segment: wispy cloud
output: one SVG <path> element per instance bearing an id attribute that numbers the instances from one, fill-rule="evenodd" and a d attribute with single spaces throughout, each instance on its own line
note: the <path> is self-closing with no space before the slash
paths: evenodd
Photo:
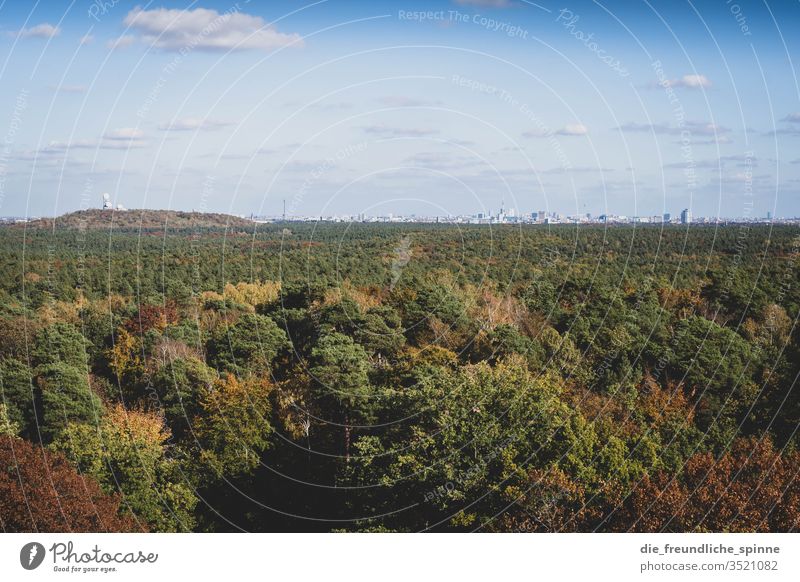
<path id="1" fill-rule="evenodd" d="M 769 174 L 752 174 L 752 172 L 737 172 L 732 174 L 722 176 L 719 178 L 719 182 L 725 184 L 754 184 L 758 186 L 766 185 L 775 182 L 774 177 Z"/>
<path id="2" fill-rule="evenodd" d="M 123 141 L 138 140 L 144 138 L 144 133 L 142 130 L 135 128 L 119 128 L 106 133 L 103 138 L 118 141 Z"/>
<path id="3" fill-rule="evenodd" d="M 339 102 L 320 103 L 315 105 L 314 108 L 319 110 L 326 111 L 337 111 L 351 109 L 356 105 L 352 102 L 344 101 L 337 101 Z"/>
<path id="4" fill-rule="evenodd" d="M 765 133 L 765 135 L 772 136 L 779 135 L 796 136 L 800 136 L 800 127 L 788 127 L 784 128 L 780 128 L 769 131 Z"/>
<path id="5" fill-rule="evenodd" d="M 743 154 L 736 154 L 732 155 L 720 156 L 719 160 L 722 162 L 729 162 L 746 163 L 752 165 L 756 165 L 759 159 L 755 156 L 751 156 Z"/>
<path id="6" fill-rule="evenodd" d="M 786 117 L 785 116 L 782 120 L 782 121 L 794 123 L 800 123 L 800 112 L 789 113 Z"/>
<path id="7" fill-rule="evenodd" d="M 609 173 L 614 171 L 614 169 L 595 166 L 576 166 L 572 167 L 557 167 L 542 171 L 542 174 L 548 174 L 552 175 L 561 174 L 584 173 Z"/>
<path id="8" fill-rule="evenodd" d="M 472 156 L 454 156 L 437 152 L 418 152 L 404 159 L 404 164 L 424 168 L 440 170 L 452 170 L 468 168 L 475 168 L 476 166 L 483 165 L 483 161 Z"/>
<path id="9" fill-rule="evenodd" d="M 715 159 L 705 159 L 693 161 L 692 166 L 698 168 L 704 168 L 721 170 L 725 168 L 735 167 L 752 168 L 758 166 L 758 158 L 754 156 L 739 155 L 733 155 L 721 156 Z M 662 168 L 669 169 L 686 169 L 688 164 L 687 160 L 679 162 L 664 164 Z"/>
<path id="10" fill-rule="evenodd" d="M 218 120 L 193 117 L 187 117 L 159 125 L 159 129 L 165 131 L 177 131 L 216 130 L 236 124 L 232 121 Z"/>
<path id="11" fill-rule="evenodd" d="M 150 11 L 137 7 L 128 13 L 124 20 L 124 24 L 140 35 L 141 40 L 157 48 L 170 51 L 177 51 L 192 48 L 203 50 L 246 50 L 250 49 L 269 50 L 289 45 L 298 47 L 303 45 L 303 41 L 299 34 L 286 34 L 278 32 L 273 26 L 267 24 L 262 18 L 235 11 L 220 13 L 212 9 L 199 8 L 192 10 L 157 8 Z"/>
<path id="12" fill-rule="evenodd" d="M 28 150 L 11 152 L 9 156 L 12 159 L 19 161 L 34 161 L 41 162 L 47 160 L 51 161 L 56 160 L 63 160 L 64 156 L 64 149 L 50 149 L 46 147 L 38 150 Z"/>
<path id="13" fill-rule="evenodd" d="M 526 138 L 543 138 L 550 137 L 555 135 L 568 137 L 583 136 L 588 135 L 588 128 L 582 124 L 568 124 L 559 129 L 553 130 L 538 128 L 523 132 L 522 136 Z"/>
<path id="14" fill-rule="evenodd" d="M 697 168 L 707 168 L 712 169 L 717 168 L 717 169 L 721 168 L 721 162 L 718 160 L 699 160 L 691 163 L 691 166 Z M 663 165 L 663 169 L 675 169 L 686 170 L 690 163 L 686 161 L 681 162 L 668 163 Z"/>
<path id="15" fill-rule="evenodd" d="M 12 33 L 13 36 L 18 36 L 22 38 L 53 38 L 59 35 L 62 30 L 58 27 L 48 23 L 42 23 L 29 28 L 23 28 Z"/>
<path id="16" fill-rule="evenodd" d="M 440 105 L 441 101 L 428 100 L 403 96 L 386 96 L 377 99 L 377 101 L 384 105 L 391 107 L 416 107 Z"/>
<path id="17" fill-rule="evenodd" d="M 59 141 L 52 141 L 46 146 L 38 150 L 38 155 L 52 155 L 60 153 L 65 153 L 71 150 L 121 150 L 138 149 L 146 147 L 147 143 L 142 134 L 128 128 L 124 128 L 119 130 L 115 130 L 106 134 L 101 139 L 80 139 L 69 142 Z"/>
<path id="18" fill-rule="evenodd" d="M 98 139 L 79 139 L 71 141 L 51 141 L 45 146 L 33 152 L 29 152 L 31 157 L 54 156 L 67 153 L 71 150 L 124 150 L 145 148 L 148 144 L 144 132 L 136 128 L 119 128 L 108 131 Z"/>
<path id="19" fill-rule="evenodd" d="M 709 136 L 727 133 L 730 129 L 710 122 L 688 121 L 681 126 L 665 124 L 644 124 L 633 122 L 626 123 L 614 129 L 625 132 L 652 133 L 664 135 L 680 135 L 687 130 L 691 134 Z"/>
<path id="20" fill-rule="evenodd" d="M 726 135 L 718 135 L 707 139 L 699 139 L 701 140 L 693 139 L 690 142 L 692 146 L 705 145 L 711 145 L 730 144 L 735 142 L 730 136 Z M 673 142 L 679 145 L 684 145 L 682 141 Z"/>
<path id="21" fill-rule="evenodd" d="M 378 135 L 382 137 L 422 137 L 435 135 L 439 133 L 439 130 L 428 128 L 416 128 L 392 127 L 381 125 L 376 125 L 372 126 L 368 126 L 363 128 L 364 133 Z"/>
<path id="22" fill-rule="evenodd" d="M 660 85 L 675 88 L 698 89 L 706 89 L 712 87 L 712 82 L 705 75 L 699 74 L 693 74 L 689 75 L 685 75 L 679 78 L 665 81 Z"/>

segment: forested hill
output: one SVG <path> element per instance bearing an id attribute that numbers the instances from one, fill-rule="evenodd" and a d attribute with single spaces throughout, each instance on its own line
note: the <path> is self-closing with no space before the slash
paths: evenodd
<path id="1" fill-rule="evenodd" d="M 90 209 L 67 214 L 54 218 L 44 218 L 26 223 L 19 223 L 14 226 L 18 228 L 53 229 L 54 223 L 56 229 L 124 230 L 171 230 L 220 228 L 221 229 L 253 229 L 254 223 L 249 220 L 227 214 L 177 211 L 169 210 L 131 210 L 125 211 Z"/>

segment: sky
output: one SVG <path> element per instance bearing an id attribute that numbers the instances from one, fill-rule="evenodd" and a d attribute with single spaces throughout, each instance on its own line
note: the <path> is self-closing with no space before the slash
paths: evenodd
<path id="1" fill-rule="evenodd" d="M 414 2 L 262 1 L 127 2 L 120 0 L 37 2 L 4 0 L 0 4 L 0 216 L 52 216 L 101 205 L 103 192 L 125 207 L 225 212 L 240 215 L 280 215 L 285 207 L 290 216 L 412 214 L 434 216 L 497 212 L 501 205 L 525 213 L 544 210 L 566 214 L 677 215 L 687 207 L 698 217 L 800 217 L 800 87 L 795 66 L 800 62 L 800 3 L 730 0 L 693 2 L 472 0 Z"/>

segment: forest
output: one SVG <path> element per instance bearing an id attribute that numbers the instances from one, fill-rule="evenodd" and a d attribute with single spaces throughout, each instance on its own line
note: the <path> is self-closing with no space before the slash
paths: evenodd
<path id="1" fill-rule="evenodd" d="M 788 532 L 800 526 L 800 399 L 796 388 L 800 365 L 800 228 L 764 225 L 686 226 L 351 224 L 215 222 L 113 223 L 99 213 L 90 220 L 55 221 L 48 227 L 0 226 L 0 525 L 4 531 L 289 532 Z"/>

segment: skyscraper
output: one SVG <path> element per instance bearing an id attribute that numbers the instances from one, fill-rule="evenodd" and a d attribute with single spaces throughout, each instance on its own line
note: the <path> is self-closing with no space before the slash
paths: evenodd
<path id="1" fill-rule="evenodd" d="M 684 209 L 681 213 L 681 223 L 684 224 L 690 224 L 692 221 L 692 215 L 691 210 L 687 208 L 688 209 Z"/>

